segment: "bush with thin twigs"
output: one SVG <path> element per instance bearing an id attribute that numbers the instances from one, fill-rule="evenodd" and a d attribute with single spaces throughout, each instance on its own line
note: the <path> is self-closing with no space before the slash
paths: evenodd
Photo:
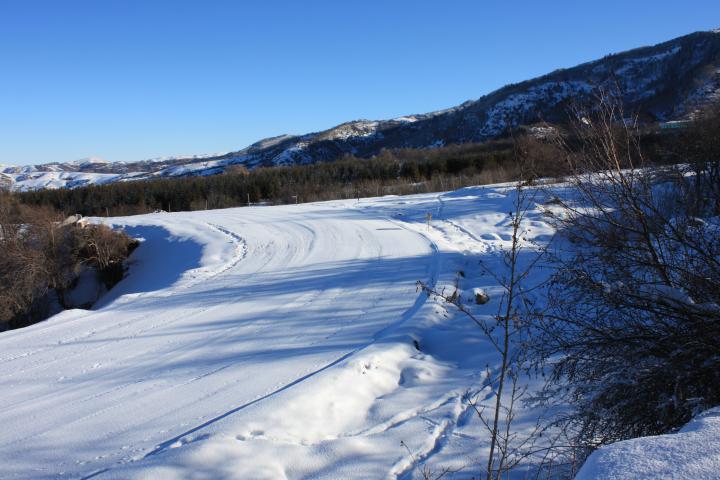
<path id="1" fill-rule="evenodd" d="M 575 146 L 559 139 L 570 173 L 568 179 L 571 195 L 556 206 L 555 224 L 565 239 L 565 249 L 549 290 L 549 311 L 540 319 L 535 346 L 539 358 L 551 367 L 551 375 L 546 394 L 570 407 L 570 412 L 559 421 L 574 440 L 576 456 L 581 459 L 596 446 L 628 438 L 665 433 L 684 425 L 695 413 L 720 403 L 720 185 L 718 174 L 720 163 L 718 116 L 698 118 L 692 129 L 677 136 L 677 150 L 685 149 L 681 164 L 657 168 L 645 157 L 636 128 L 630 124 L 618 98 L 613 93 L 601 92 L 594 110 L 577 110 L 573 133 L 580 141 Z"/>
<path id="2" fill-rule="evenodd" d="M 105 225 L 90 225 L 85 228 L 77 224 L 63 224 L 61 215 L 47 207 L 32 207 L 20 204 L 14 196 L 7 192 L 0 192 L 0 248 L 4 254 L 0 258 L 0 328 L 16 328 L 28 325 L 43 319 L 65 305 L 65 295 L 74 285 L 81 271 L 88 268 L 95 270 L 107 289 L 122 279 L 123 271 L 122 263 L 138 243 L 122 232 L 114 231 Z"/>

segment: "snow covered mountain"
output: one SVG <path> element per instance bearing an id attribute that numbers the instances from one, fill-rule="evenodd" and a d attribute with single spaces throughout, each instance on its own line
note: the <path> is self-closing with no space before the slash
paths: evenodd
<path id="1" fill-rule="evenodd" d="M 129 163 L 112 163 L 92 158 L 71 162 L 19 167 L 0 167 L 0 186 L 11 184 L 15 190 L 68 187 L 161 177 L 179 177 L 191 175 L 211 175 L 223 172 L 228 165 L 241 164 L 249 168 L 333 161 L 347 154 L 368 158 L 384 149 L 401 148 L 430 148 L 448 144 L 484 141 L 499 136 L 510 126 L 533 123 L 541 119 L 550 122 L 564 122 L 570 102 L 589 100 L 597 86 L 617 84 L 622 90 L 627 110 L 639 113 L 643 121 L 664 121 L 686 117 L 702 105 L 720 100 L 720 30 L 695 33 L 653 46 L 610 55 L 598 60 L 567 69 L 561 69 L 534 79 L 504 87 L 480 98 L 446 110 L 379 121 L 359 120 L 345 123 L 324 131 L 300 135 L 285 135 L 262 140 L 244 149 L 230 153 L 185 157 L 168 157 Z"/>

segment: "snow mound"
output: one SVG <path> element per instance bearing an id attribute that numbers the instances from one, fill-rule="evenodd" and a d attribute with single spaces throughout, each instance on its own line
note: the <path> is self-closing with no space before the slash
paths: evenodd
<path id="1" fill-rule="evenodd" d="M 615 443 L 601 448 L 592 454 L 585 463 L 576 477 L 576 480 L 602 479 L 606 480 L 670 479 L 717 479 L 720 474 L 720 408 L 714 408 L 696 417 L 678 432 L 673 434 L 637 438 Z"/>

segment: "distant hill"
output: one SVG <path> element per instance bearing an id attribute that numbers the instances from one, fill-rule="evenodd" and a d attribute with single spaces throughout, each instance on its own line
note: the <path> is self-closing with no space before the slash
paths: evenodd
<path id="1" fill-rule="evenodd" d="M 334 161 L 346 154 L 369 158 L 384 149 L 403 148 L 430 148 L 442 145 L 483 141 L 498 137 L 510 126 L 533 123 L 541 120 L 558 123 L 565 121 L 570 101 L 586 101 L 598 86 L 618 84 L 623 94 L 627 110 L 639 114 L 641 119 L 648 122 L 673 120 L 687 117 L 703 105 L 720 100 L 720 30 L 694 33 L 653 46 L 640 48 L 612 55 L 567 69 L 561 69 L 540 77 L 504 87 L 480 98 L 446 110 L 377 121 L 361 120 L 347 122 L 327 130 L 298 136 L 286 135 L 262 140 L 244 149 L 229 153 L 187 157 L 171 157 L 128 163 L 112 163 L 93 158 L 70 162 L 18 167 L 0 166 L 0 184 L 19 190 L 68 187 L 162 177 L 221 174 L 228 165 L 241 164 L 250 168 Z"/>

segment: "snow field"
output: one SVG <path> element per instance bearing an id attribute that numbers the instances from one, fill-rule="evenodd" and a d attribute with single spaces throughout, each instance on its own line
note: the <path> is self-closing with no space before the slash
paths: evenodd
<path id="1" fill-rule="evenodd" d="M 479 261 L 502 275 L 502 252 L 510 243 L 513 190 L 508 184 L 445 193 L 271 207 L 261 207 L 103 219 L 144 240 L 131 258 L 129 275 L 91 311 L 69 310 L 39 324 L 0 335 L 0 424 L 0 462 L 3 478 L 136 478 L 251 479 L 422 478 L 420 467 L 458 470 L 448 478 L 461 479 L 477 476 L 489 439 L 467 399 L 478 398 L 481 405 L 494 399 L 488 380 L 499 360 L 480 330 L 468 319 L 417 290 L 418 279 L 439 289 L 460 287 L 462 297 L 478 316 L 494 316 L 502 293 L 495 279 L 481 272 Z M 553 236 L 539 197 L 528 215 L 525 227 L 528 240 L 542 245 Z M 520 435 L 533 429 L 540 412 L 523 406 L 515 424 Z M 487 305 L 473 304 L 478 288 L 490 296 Z M 532 247 L 520 261 L 531 259 Z"/>

